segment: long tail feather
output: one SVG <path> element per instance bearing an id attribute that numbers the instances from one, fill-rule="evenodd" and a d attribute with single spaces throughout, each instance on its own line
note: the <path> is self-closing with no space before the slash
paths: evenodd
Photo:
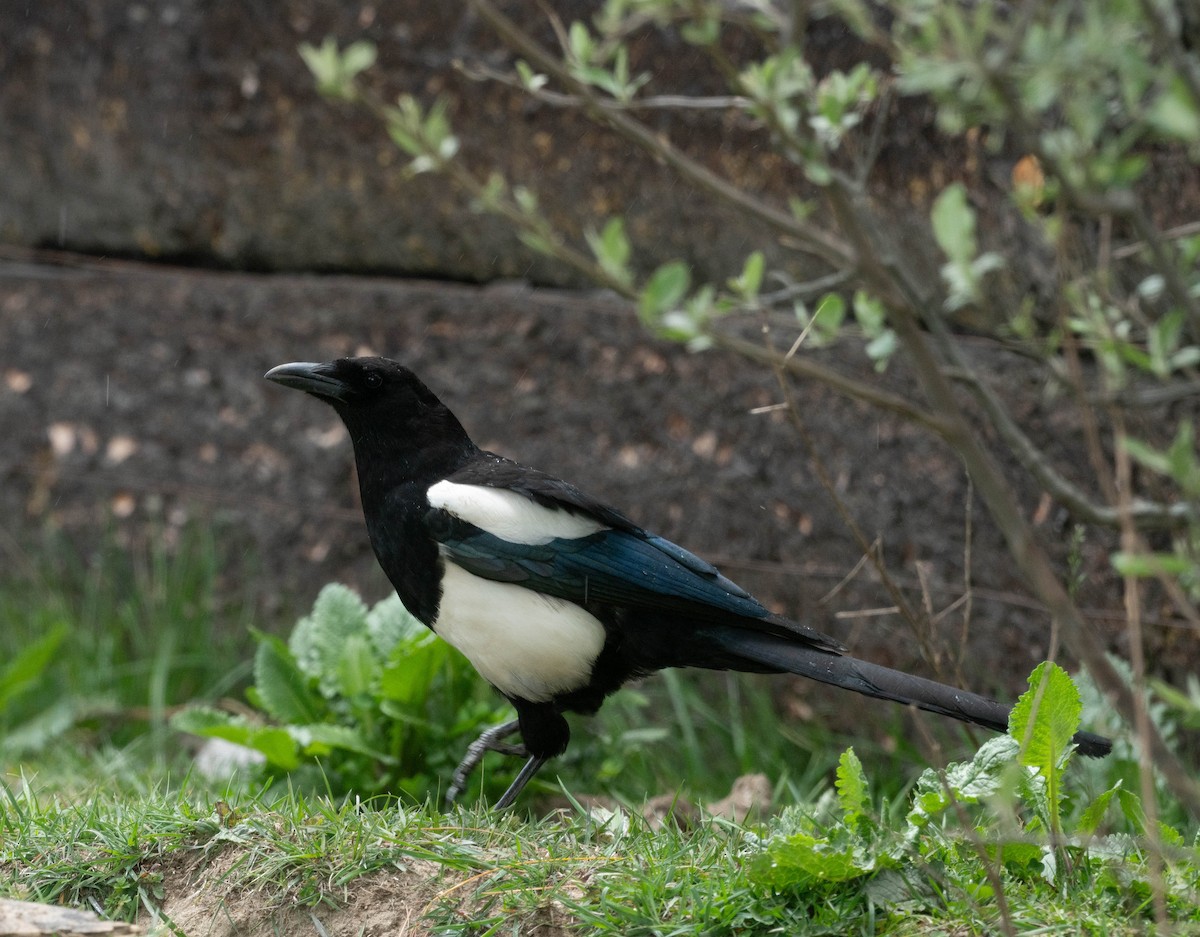
<path id="1" fill-rule="evenodd" d="M 705 628 L 706 633 L 728 654 L 758 665 L 793 673 L 872 697 L 894 701 L 1001 732 L 1006 732 L 1011 707 L 982 696 L 856 658 L 820 650 L 770 635 L 738 628 L 718 628 Z M 1073 737 L 1080 753 L 1093 757 L 1103 757 L 1111 751 L 1112 740 L 1082 730 Z"/>

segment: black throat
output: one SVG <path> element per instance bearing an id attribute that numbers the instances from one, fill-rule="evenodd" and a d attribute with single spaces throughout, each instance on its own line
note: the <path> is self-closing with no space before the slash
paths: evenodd
<path id="1" fill-rule="evenodd" d="M 381 566 L 407 609 L 429 627 L 435 621 L 440 598 L 441 560 L 436 542 L 427 535 L 424 518 L 430 508 L 426 493 L 432 485 L 460 470 L 478 456 L 479 451 L 452 415 L 444 409 L 445 420 L 405 420 L 404 415 L 383 425 L 356 419 L 354 414 L 343 414 L 353 444 L 363 510 L 372 547 Z"/>

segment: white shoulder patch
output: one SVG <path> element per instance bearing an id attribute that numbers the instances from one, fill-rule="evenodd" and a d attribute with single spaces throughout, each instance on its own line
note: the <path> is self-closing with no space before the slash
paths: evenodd
<path id="1" fill-rule="evenodd" d="M 536 545 L 547 543 L 556 538 L 576 539 L 607 529 L 606 525 L 568 512 L 544 507 L 515 491 L 442 481 L 428 488 L 427 497 L 431 507 L 443 509 L 456 517 L 509 542 Z"/>

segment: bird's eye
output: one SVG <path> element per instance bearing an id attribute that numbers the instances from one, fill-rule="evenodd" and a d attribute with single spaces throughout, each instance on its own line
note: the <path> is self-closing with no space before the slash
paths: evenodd
<path id="1" fill-rule="evenodd" d="M 375 372 L 368 372 L 363 379 L 368 388 L 375 389 L 382 385 L 383 379 L 379 373 Z"/>

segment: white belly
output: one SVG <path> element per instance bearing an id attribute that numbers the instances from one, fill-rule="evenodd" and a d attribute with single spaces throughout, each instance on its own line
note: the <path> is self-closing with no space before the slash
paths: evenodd
<path id="1" fill-rule="evenodd" d="M 602 623 L 578 605 L 511 584 L 482 579 L 446 560 L 442 584 L 442 594 L 434 629 L 442 638 L 463 653 L 481 675 L 504 694 L 534 702 L 546 702 L 558 694 L 577 689 L 587 683 L 593 665 L 604 644 L 605 632 Z"/>

